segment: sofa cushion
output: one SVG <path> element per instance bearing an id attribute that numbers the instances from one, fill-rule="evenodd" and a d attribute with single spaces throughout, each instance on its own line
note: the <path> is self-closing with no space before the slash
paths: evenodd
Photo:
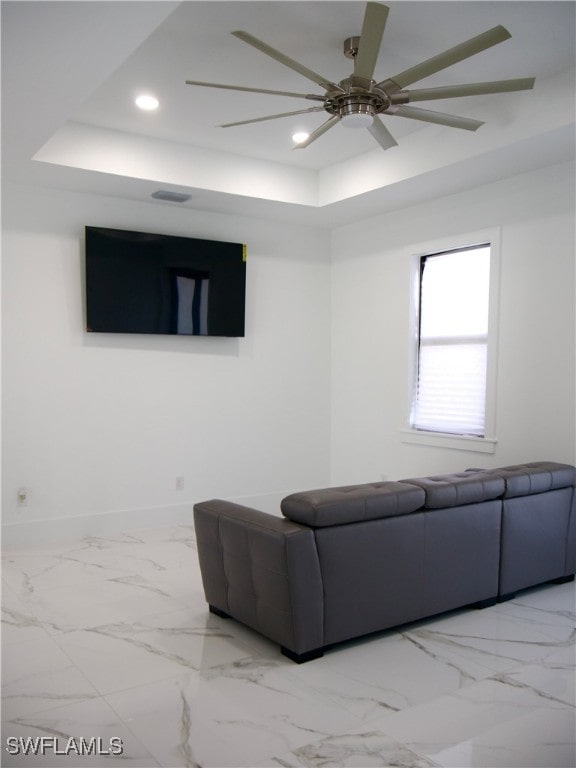
<path id="1" fill-rule="evenodd" d="M 486 475 L 503 478 L 506 486 L 503 498 L 531 495 L 576 485 L 576 470 L 573 466 L 554 462 L 542 461 L 508 466 L 484 471 Z"/>
<path id="2" fill-rule="evenodd" d="M 501 476 L 479 471 L 468 470 L 464 472 L 403 480 L 403 483 L 412 484 L 421 488 L 425 491 L 426 498 L 424 507 L 430 509 L 452 507 L 480 502 L 495 499 L 503 495 L 505 488 L 505 481 Z"/>
<path id="3" fill-rule="evenodd" d="M 313 527 L 325 527 L 400 515 L 412 512 L 422 508 L 425 498 L 424 490 L 415 486 L 397 482 L 381 482 L 305 491 L 292 494 L 284 498 L 281 503 L 281 509 L 284 516 L 294 521 Z"/>

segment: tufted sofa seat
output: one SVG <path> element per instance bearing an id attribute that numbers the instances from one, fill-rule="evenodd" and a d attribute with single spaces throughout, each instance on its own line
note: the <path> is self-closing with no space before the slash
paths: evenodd
<path id="1" fill-rule="evenodd" d="M 280 505 L 283 518 L 219 499 L 195 504 L 194 517 L 200 565 L 206 599 L 213 613 L 240 621 L 281 645 L 282 653 L 299 663 L 322 655 L 325 648 L 347 640 L 465 606 L 484 607 L 509 598 L 519 589 L 550 581 L 573 579 L 576 568 L 575 467 L 546 461 L 487 470 L 477 469 L 435 476 L 304 491 L 285 496 Z"/>

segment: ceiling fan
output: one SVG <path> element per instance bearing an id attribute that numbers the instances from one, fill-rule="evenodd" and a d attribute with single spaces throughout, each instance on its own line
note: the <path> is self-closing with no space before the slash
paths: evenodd
<path id="1" fill-rule="evenodd" d="M 379 3 L 367 2 L 360 36 L 347 38 L 344 42 L 344 54 L 355 62 L 353 74 L 336 84 L 245 31 L 235 31 L 231 34 L 319 85 L 326 92 L 322 95 L 292 92 L 187 80 L 189 85 L 300 98 L 323 103 L 320 106 L 223 124 L 224 128 L 276 119 L 311 112 L 326 112 L 330 117 L 295 148 L 305 148 L 339 122 L 350 127 L 365 127 L 385 151 L 398 144 L 379 116 L 383 115 L 407 118 L 475 132 L 484 123 L 478 120 L 407 106 L 411 103 L 470 96 L 511 92 L 532 89 L 535 81 L 533 77 L 411 90 L 406 87 L 510 38 L 510 33 L 502 26 L 496 26 L 485 32 L 393 76 L 381 81 L 374 80 L 373 75 L 389 11 L 388 7 Z"/>

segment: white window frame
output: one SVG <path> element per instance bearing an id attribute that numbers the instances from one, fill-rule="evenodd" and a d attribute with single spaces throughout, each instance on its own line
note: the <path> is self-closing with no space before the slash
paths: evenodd
<path id="1" fill-rule="evenodd" d="M 496 403 L 498 347 L 498 316 L 500 292 L 501 232 L 499 227 L 491 229 L 460 234 L 414 246 L 406 253 L 410 263 L 410 293 L 409 344 L 410 348 L 405 426 L 401 431 L 401 438 L 404 443 L 485 453 L 494 453 L 497 445 L 496 432 Z M 412 428 L 410 424 L 410 414 L 417 383 L 418 367 L 419 318 L 420 292 L 420 266 L 421 258 L 445 251 L 464 249 L 485 243 L 490 245 L 489 319 L 488 324 L 485 424 L 485 436 L 481 437 L 424 431 Z"/>

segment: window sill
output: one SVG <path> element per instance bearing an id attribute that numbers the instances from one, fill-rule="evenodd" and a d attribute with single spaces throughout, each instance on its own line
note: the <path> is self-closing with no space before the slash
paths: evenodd
<path id="1" fill-rule="evenodd" d="M 403 443 L 429 446 L 450 449 L 493 454 L 496 450 L 497 440 L 493 438 L 455 435 L 406 429 L 401 431 L 401 439 Z"/>

